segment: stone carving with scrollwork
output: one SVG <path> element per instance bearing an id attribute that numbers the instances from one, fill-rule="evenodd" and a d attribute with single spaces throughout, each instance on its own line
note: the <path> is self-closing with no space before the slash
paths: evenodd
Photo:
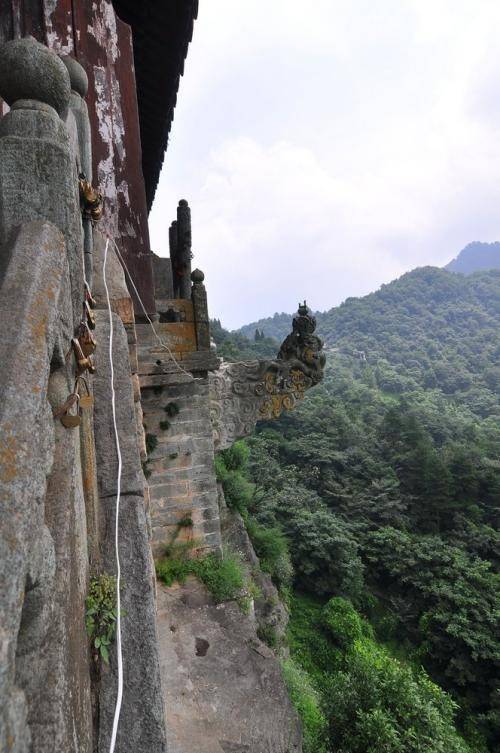
<path id="1" fill-rule="evenodd" d="M 306 390 L 320 382 L 323 376 L 325 361 L 322 340 L 314 334 L 316 321 L 304 302 L 293 320 L 293 331 L 284 341 L 275 360 L 266 360 L 231 363 L 223 363 L 218 371 L 210 375 L 210 404 L 216 451 L 227 448 L 236 440 L 252 433 L 257 421 L 276 419 L 285 411 L 292 410 L 305 394 Z"/>

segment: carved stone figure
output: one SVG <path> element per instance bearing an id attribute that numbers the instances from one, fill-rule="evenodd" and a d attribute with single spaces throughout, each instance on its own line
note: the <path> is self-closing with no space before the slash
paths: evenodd
<path id="1" fill-rule="evenodd" d="M 316 319 L 311 313 L 305 301 L 299 305 L 298 312 L 293 318 L 292 333 L 286 337 L 280 348 L 277 358 L 286 362 L 299 361 L 305 371 L 315 384 L 321 380 L 326 360 L 325 355 L 322 351 L 324 343 L 314 332 L 316 328 Z"/>

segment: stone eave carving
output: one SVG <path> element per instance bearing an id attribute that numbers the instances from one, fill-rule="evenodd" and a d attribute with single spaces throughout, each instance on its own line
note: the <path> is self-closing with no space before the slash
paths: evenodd
<path id="1" fill-rule="evenodd" d="M 284 410 L 292 410 L 308 389 L 319 383 L 323 376 L 326 355 L 322 352 L 323 342 L 314 332 L 317 322 L 304 302 L 293 320 L 293 331 L 283 342 L 276 359 L 222 364 L 218 372 L 210 375 L 211 414 L 214 433 L 215 450 L 226 449 L 236 440 L 252 433 L 257 421 L 278 418 Z"/>

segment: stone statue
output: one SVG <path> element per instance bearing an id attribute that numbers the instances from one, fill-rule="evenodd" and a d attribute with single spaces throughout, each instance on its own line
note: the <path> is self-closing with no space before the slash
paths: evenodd
<path id="1" fill-rule="evenodd" d="M 297 314 L 293 317 L 292 333 L 286 337 L 280 348 L 277 359 L 284 361 L 299 361 L 307 375 L 313 380 L 314 385 L 322 379 L 326 358 L 322 351 L 324 343 L 314 332 L 316 328 L 316 319 L 311 313 L 305 301 L 299 305 Z"/>

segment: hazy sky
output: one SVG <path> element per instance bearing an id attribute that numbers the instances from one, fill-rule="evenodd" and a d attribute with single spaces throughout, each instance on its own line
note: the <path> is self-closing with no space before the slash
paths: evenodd
<path id="1" fill-rule="evenodd" d="M 306 298 L 313 309 L 328 309 L 350 296 L 364 295 L 418 265 L 443 265 L 471 240 L 500 240 L 500 3 L 496 0 L 202 0 L 180 90 L 174 123 L 150 221 L 152 249 L 161 255 L 168 255 L 168 225 L 174 217 L 178 198 L 187 198 L 192 208 L 194 265 L 205 271 L 210 313 L 231 329 L 277 311 L 295 311 L 299 299 Z"/>

